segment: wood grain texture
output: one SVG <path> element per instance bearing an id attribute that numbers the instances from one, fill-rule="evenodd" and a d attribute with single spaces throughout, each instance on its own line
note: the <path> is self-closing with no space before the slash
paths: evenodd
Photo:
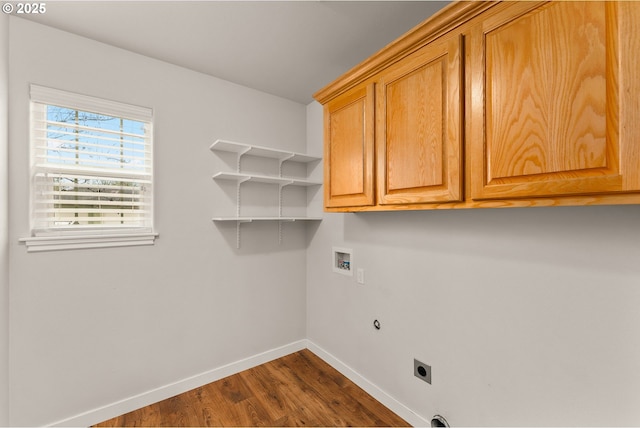
<path id="1" fill-rule="evenodd" d="M 606 140 L 606 105 L 607 101 L 606 72 L 606 31 L 604 5 L 592 3 L 587 6 L 579 2 L 565 2 L 528 15 L 486 34 L 487 88 L 487 140 L 490 156 L 489 179 L 605 167 L 607 163 Z"/>
<path id="2" fill-rule="evenodd" d="M 618 19 L 615 2 L 576 1 L 542 4 L 516 3 L 493 14 L 476 26 L 472 32 L 471 64 L 469 68 L 474 85 L 472 138 L 470 142 L 472 157 L 472 197 L 477 200 L 599 194 L 639 190 L 625 187 L 620 162 L 621 147 L 636 142 L 619 139 L 620 104 L 618 95 L 619 53 Z"/>
<path id="3" fill-rule="evenodd" d="M 444 119 L 443 104 L 443 61 L 439 60 L 423 66 L 410 74 L 387 85 L 386 92 L 386 157 L 387 189 L 391 191 L 408 189 L 420 187 L 439 186 L 443 184 L 443 131 Z"/>
<path id="4" fill-rule="evenodd" d="M 464 209 L 541 207 L 564 206 L 617 205 L 640 204 L 640 193 L 631 193 L 629 194 L 593 195 L 583 195 L 571 197 L 527 198 L 509 198 L 490 200 L 478 200 L 466 199 L 460 202 L 417 204 L 378 205 L 369 207 L 324 208 L 328 212 L 353 212 L 388 211 L 433 210 Z"/>
<path id="5" fill-rule="evenodd" d="M 364 129 L 365 99 L 360 99 L 347 106 L 331 113 L 330 120 L 330 132 L 331 148 L 330 161 L 332 166 L 330 175 L 331 191 L 332 196 L 348 195 L 364 193 L 364 162 L 363 149 L 365 145 L 363 129 Z"/>
<path id="6" fill-rule="evenodd" d="M 385 70 L 376 81 L 376 149 L 378 204 L 424 203 L 462 200 L 462 128 L 461 124 L 462 100 L 462 40 L 458 34 L 428 45 Z"/>
<path id="7" fill-rule="evenodd" d="M 324 157 L 326 161 L 324 165 L 325 184 L 324 188 L 325 206 L 351 206 L 372 205 L 374 201 L 374 88 L 372 83 L 352 91 L 326 105 L 324 109 Z"/>
<path id="8" fill-rule="evenodd" d="M 321 102 L 340 99 L 355 85 L 376 84 L 376 200 L 374 204 L 324 206 L 327 212 L 343 212 L 545 206 L 640 204 L 640 82 L 638 78 L 640 43 L 640 2 L 614 1 L 505 1 L 497 2 L 455 3 L 414 29 L 319 92 L 317 99 Z M 462 179 L 460 198 L 455 201 L 416 199 L 422 186 L 434 177 L 412 177 L 399 162 L 390 180 L 386 176 L 386 156 L 401 158 L 411 151 L 409 145 L 399 145 L 389 151 L 380 144 L 384 130 L 380 116 L 383 107 L 382 77 L 425 49 L 454 34 L 462 36 L 463 100 L 460 127 L 463 131 L 460 170 Z M 420 113 L 414 113 L 413 122 L 420 126 Z M 456 175 L 442 171 L 445 179 Z M 417 156 L 428 159 L 428 150 Z M 447 120 L 447 133 L 454 129 Z M 429 162 L 414 158 L 414 164 Z"/>
<path id="9" fill-rule="evenodd" d="M 621 145 L 621 171 L 624 176 L 624 189 L 640 189 L 640 79 L 639 75 L 640 65 L 640 59 L 638 55 L 640 51 L 640 37 L 638 29 L 640 25 L 640 2 L 629 1 L 615 4 L 608 4 L 609 8 L 614 10 L 617 14 L 619 25 L 619 53 L 615 63 L 620 63 L 619 78 L 620 87 L 619 92 L 621 110 L 619 119 L 620 135 L 620 141 L 626 143 Z"/>
<path id="10" fill-rule="evenodd" d="M 370 79 L 388 66 L 409 55 L 440 37 L 464 25 L 488 9 L 494 6 L 495 2 L 485 1 L 454 1 L 433 16 L 427 18 L 420 24 L 338 78 L 314 94 L 314 98 L 322 104 L 326 103 L 355 87 Z"/>
<path id="11" fill-rule="evenodd" d="M 308 350 L 303 350 L 160 402 L 101 423 L 96 427 L 167 426 L 185 427 L 190 426 L 409 426 L 405 421 L 383 406 L 369 395 Z"/>

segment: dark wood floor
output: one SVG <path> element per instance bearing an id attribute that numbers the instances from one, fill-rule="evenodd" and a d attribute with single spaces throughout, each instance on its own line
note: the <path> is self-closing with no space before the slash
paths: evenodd
<path id="1" fill-rule="evenodd" d="M 144 426 L 150 427 L 165 426 L 183 427 L 190 426 L 369 426 L 411 426 L 311 352 L 306 349 L 270 362 L 110 420 L 97 425 L 106 427 L 121 426 L 125 427 Z"/>

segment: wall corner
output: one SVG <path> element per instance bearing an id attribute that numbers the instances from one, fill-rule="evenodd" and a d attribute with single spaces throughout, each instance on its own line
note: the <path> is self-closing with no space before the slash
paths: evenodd
<path id="1" fill-rule="evenodd" d="M 8 222 L 8 96 L 9 40 L 9 16 L 3 13 L 0 17 L 0 426 L 9 426 L 9 312 L 9 279 Z"/>

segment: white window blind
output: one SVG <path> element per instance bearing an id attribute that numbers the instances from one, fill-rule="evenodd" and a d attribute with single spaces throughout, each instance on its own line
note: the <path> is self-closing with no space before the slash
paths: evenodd
<path id="1" fill-rule="evenodd" d="M 31 85 L 31 227 L 33 236 L 113 235 L 123 233 L 151 233 L 153 229 L 153 205 L 152 110 L 87 96 Z"/>

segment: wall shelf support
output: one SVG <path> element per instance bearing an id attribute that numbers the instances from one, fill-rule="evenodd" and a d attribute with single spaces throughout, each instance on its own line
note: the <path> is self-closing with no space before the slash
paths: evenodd
<path id="1" fill-rule="evenodd" d="M 212 176 L 215 181 L 235 181 L 236 187 L 236 198 L 235 217 L 215 217 L 212 221 L 219 222 L 234 221 L 236 225 L 236 248 L 240 249 L 241 239 L 241 224 L 257 220 L 278 222 L 278 243 L 282 245 L 283 237 L 283 222 L 293 222 L 299 220 L 307 220 L 320 221 L 321 217 L 296 216 L 288 217 L 283 217 L 283 187 L 290 186 L 308 188 L 321 185 L 321 181 L 315 181 L 304 178 L 283 177 L 283 162 L 293 162 L 301 164 L 308 164 L 319 161 L 323 158 L 304 154 L 233 142 L 225 140 L 216 140 L 210 147 L 211 152 L 224 152 L 236 154 L 235 173 L 227 172 L 219 172 Z M 273 185 L 278 185 L 277 216 L 261 217 L 256 216 L 246 217 L 241 217 L 241 190 L 242 184 L 249 181 Z M 243 155 L 250 155 L 260 158 L 278 160 L 278 176 L 242 173 L 241 163 Z"/>

